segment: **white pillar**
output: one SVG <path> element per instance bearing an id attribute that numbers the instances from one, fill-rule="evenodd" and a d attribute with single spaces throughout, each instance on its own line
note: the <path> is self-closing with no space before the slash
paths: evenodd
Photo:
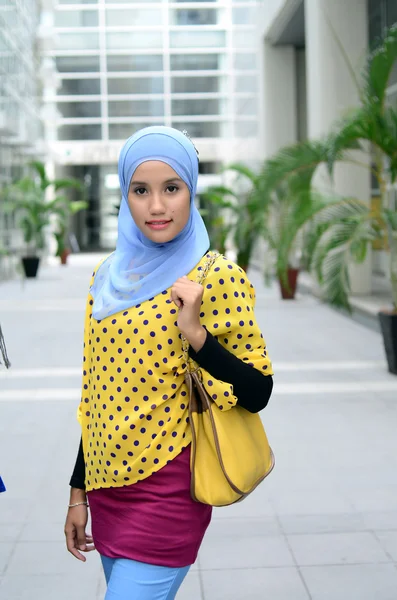
<path id="1" fill-rule="evenodd" d="M 359 105 L 359 94 L 343 53 L 346 54 L 358 79 L 363 67 L 368 45 L 367 0 L 331 0 L 305 0 L 306 60 L 307 88 L 307 117 L 308 135 L 309 139 L 318 138 L 329 132 L 335 122 L 348 109 Z M 335 172 L 335 192 L 345 195 L 351 195 L 370 203 L 370 173 L 368 169 L 348 164 L 339 164 Z M 352 290 L 353 294 L 368 294 L 371 290 L 371 259 L 370 255 L 364 264 L 350 267 Z M 369 165 L 369 153 L 355 157 Z"/>
<path id="2" fill-rule="evenodd" d="M 296 82 L 296 66 L 295 49 L 291 46 L 273 46 L 266 39 L 262 44 L 260 60 L 261 84 L 260 94 L 261 100 L 260 136 L 261 140 L 261 154 L 263 158 L 268 158 L 284 146 L 295 143 L 297 139 L 297 105 Z"/>

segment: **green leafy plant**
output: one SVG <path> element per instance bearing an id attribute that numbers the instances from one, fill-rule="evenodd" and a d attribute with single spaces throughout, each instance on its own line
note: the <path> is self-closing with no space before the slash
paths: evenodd
<path id="1" fill-rule="evenodd" d="M 360 262 L 364 261 L 370 243 L 377 238 L 383 240 L 383 246 L 390 251 L 390 275 L 393 309 L 397 312 L 397 206 L 392 190 L 397 178 L 397 111 L 387 104 L 386 91 L 391 72 L 397 60 L 397 26 L 393 26 L 386 34 L 382 42 L 374 52 L 369 54 L 359 91 L 362 106 L 352 110 L 337 123 L 330 134 L 321 140 L 307 141 L 281 150 L 271 160 L 266 162 L 262 171 L 262 183 L 269 193 L 275 193 L 280 186 L 287 185 L 294 199 L 295 207 L 292 213 L 300 213 L 300 220 L 289 219 L 279 251 L 278 269 L 285 274 L 289 253 L 298 236 L 308 232 L 305 251 L 309 265 L 323 287 L 325 299 L 334 305 L 350 309 L 349 300 L 350 285 L 349 266 L 351 261 Z M 370 207 L 361 199 L 326 196 L 314 191 L 311 185 L 313 174 L 320 165 L 324 166 L 332 178 L 336 163 L 341 161 L 370 168 L 378 183 L 381 199 L 379 207 Z M 369 144 L 373 155 L 373 165 L 358 162 L 355 150 L 368 151 Z"/>
<path id="2" fill-rule="evenodd" d="M 260 190 L 258 176 L 254 171 L 242 164 L 232 164 L 224 170 L 232 172 L 236 175 L 236 190 L 242 188 L 241 192 L 236 191 L 230 187 L 222 186 L 212 186 L 202 195 L 208 206 L 213 207 L 217 210 L 216 219 L 212 221 L 213 231 L 212 237 L 219 240 L 218 245 L 225 246 L 227 237 L 231 234 L 237 251 L 237 262 L 242 268 L 247 269 L 256 243 L 262 233 L 264 218 L 263 204 L 260 198 Z M 230 218 L 226 215 L 229 211 Z"/>
<path id="3" fill-rule="evenodd" d="M 38 161 L 28 164 L 32 173 L 5 187 L 1 194 L 4 200 L 4 208 L 6 212 L 15 214 L 18 225 L 22 231 L 26 248 L 26 255 L 31 256 L 36 255 L 45 248 L 45 237 L 46 229 L 51 225 L 51 220 L 55 218 L 56 236 L 59 248 L 64 242 L 70 215 L 71 215 L 87 207 L 87 202 L 80 200 L 71 202 L 68 197 L 58 192 L 73 188 L 83 194 L 85 188 L 77 179 L 63 179 L 49 180 L 46 174 L 44 164 Z M 47 191 L 51 186 L 54 197 L 52 201 L 47 201 Z"/>

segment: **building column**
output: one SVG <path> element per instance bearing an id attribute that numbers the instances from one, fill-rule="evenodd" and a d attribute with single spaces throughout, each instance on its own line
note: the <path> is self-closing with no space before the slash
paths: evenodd
<path id="1" fill-rule="evenodd" d="M 281 147 L 295 143 L 297 139 L 297 101 L 296 78 L 296 65 L 295 48 L 291 46 L 274 46 L 265 39 L 262 43 L 259 68 L 261 75 L 260 100 L 261 109 L 260 116 L 260 143 L 261 157 L 265 159 L 277 152 Z"/>
<path id="2" fill-rule="evenodd" d="M 335 122 L 346 110 L 359 105 L 359 94 L 343 53 L 346 54 L 358 79 L 363 68 L 368 46 L 367 0 L 332 0 L 305 0 L 306 69 L 307 79 L 307 116 L 308 138 L 313 139 L 318 138 L 329 132 Z M 370 204 L 370 169 L 348 164 L 338 164 L 335 172 L 334 189 L 337 193 L 356 197 Z M 369 294 L 371 290 L 371 280 L 372 262 L 370 254 L 363 265 L 352 265 L 350 269 L 352 294 Z M 369 153 L 361 154 L 357 159 L 369 165 Z M 315 180 L 324 188 L 325 178 Z"/>

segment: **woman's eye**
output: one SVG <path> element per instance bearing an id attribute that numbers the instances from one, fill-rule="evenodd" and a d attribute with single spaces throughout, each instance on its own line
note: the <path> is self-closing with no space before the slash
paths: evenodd
<path id="1" fill-rule="evenodd" d="M 179 188 L 175 185 L 169 185 L 167 188 L 168 191 L 172 193 L 175 193 Z"/>
<path id="2" fill-rule="evenodd" d="M 135 193 L 138 195 L 143 195 L 146 191 L 146 189 L 142 187 L 140 188 L 135 189 Z"/>

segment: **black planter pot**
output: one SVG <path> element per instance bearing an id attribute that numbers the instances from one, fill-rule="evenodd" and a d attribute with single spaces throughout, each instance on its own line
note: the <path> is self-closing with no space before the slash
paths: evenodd
<path id="1" fill-rule="evenodd" d="M 22 257 L 22 262 L 26 278 L 35 278 L 37 274 L 40 260 L 38 257 L 24 257 L 23 259 Z"/>
<path id="2" fill-rule="evenodd" d="M 380 312 L 379 315 L 380 324 L 382 333 L 388 366 L 389 372 L 397 375 L 397 313 L 392 313 Z"/>

